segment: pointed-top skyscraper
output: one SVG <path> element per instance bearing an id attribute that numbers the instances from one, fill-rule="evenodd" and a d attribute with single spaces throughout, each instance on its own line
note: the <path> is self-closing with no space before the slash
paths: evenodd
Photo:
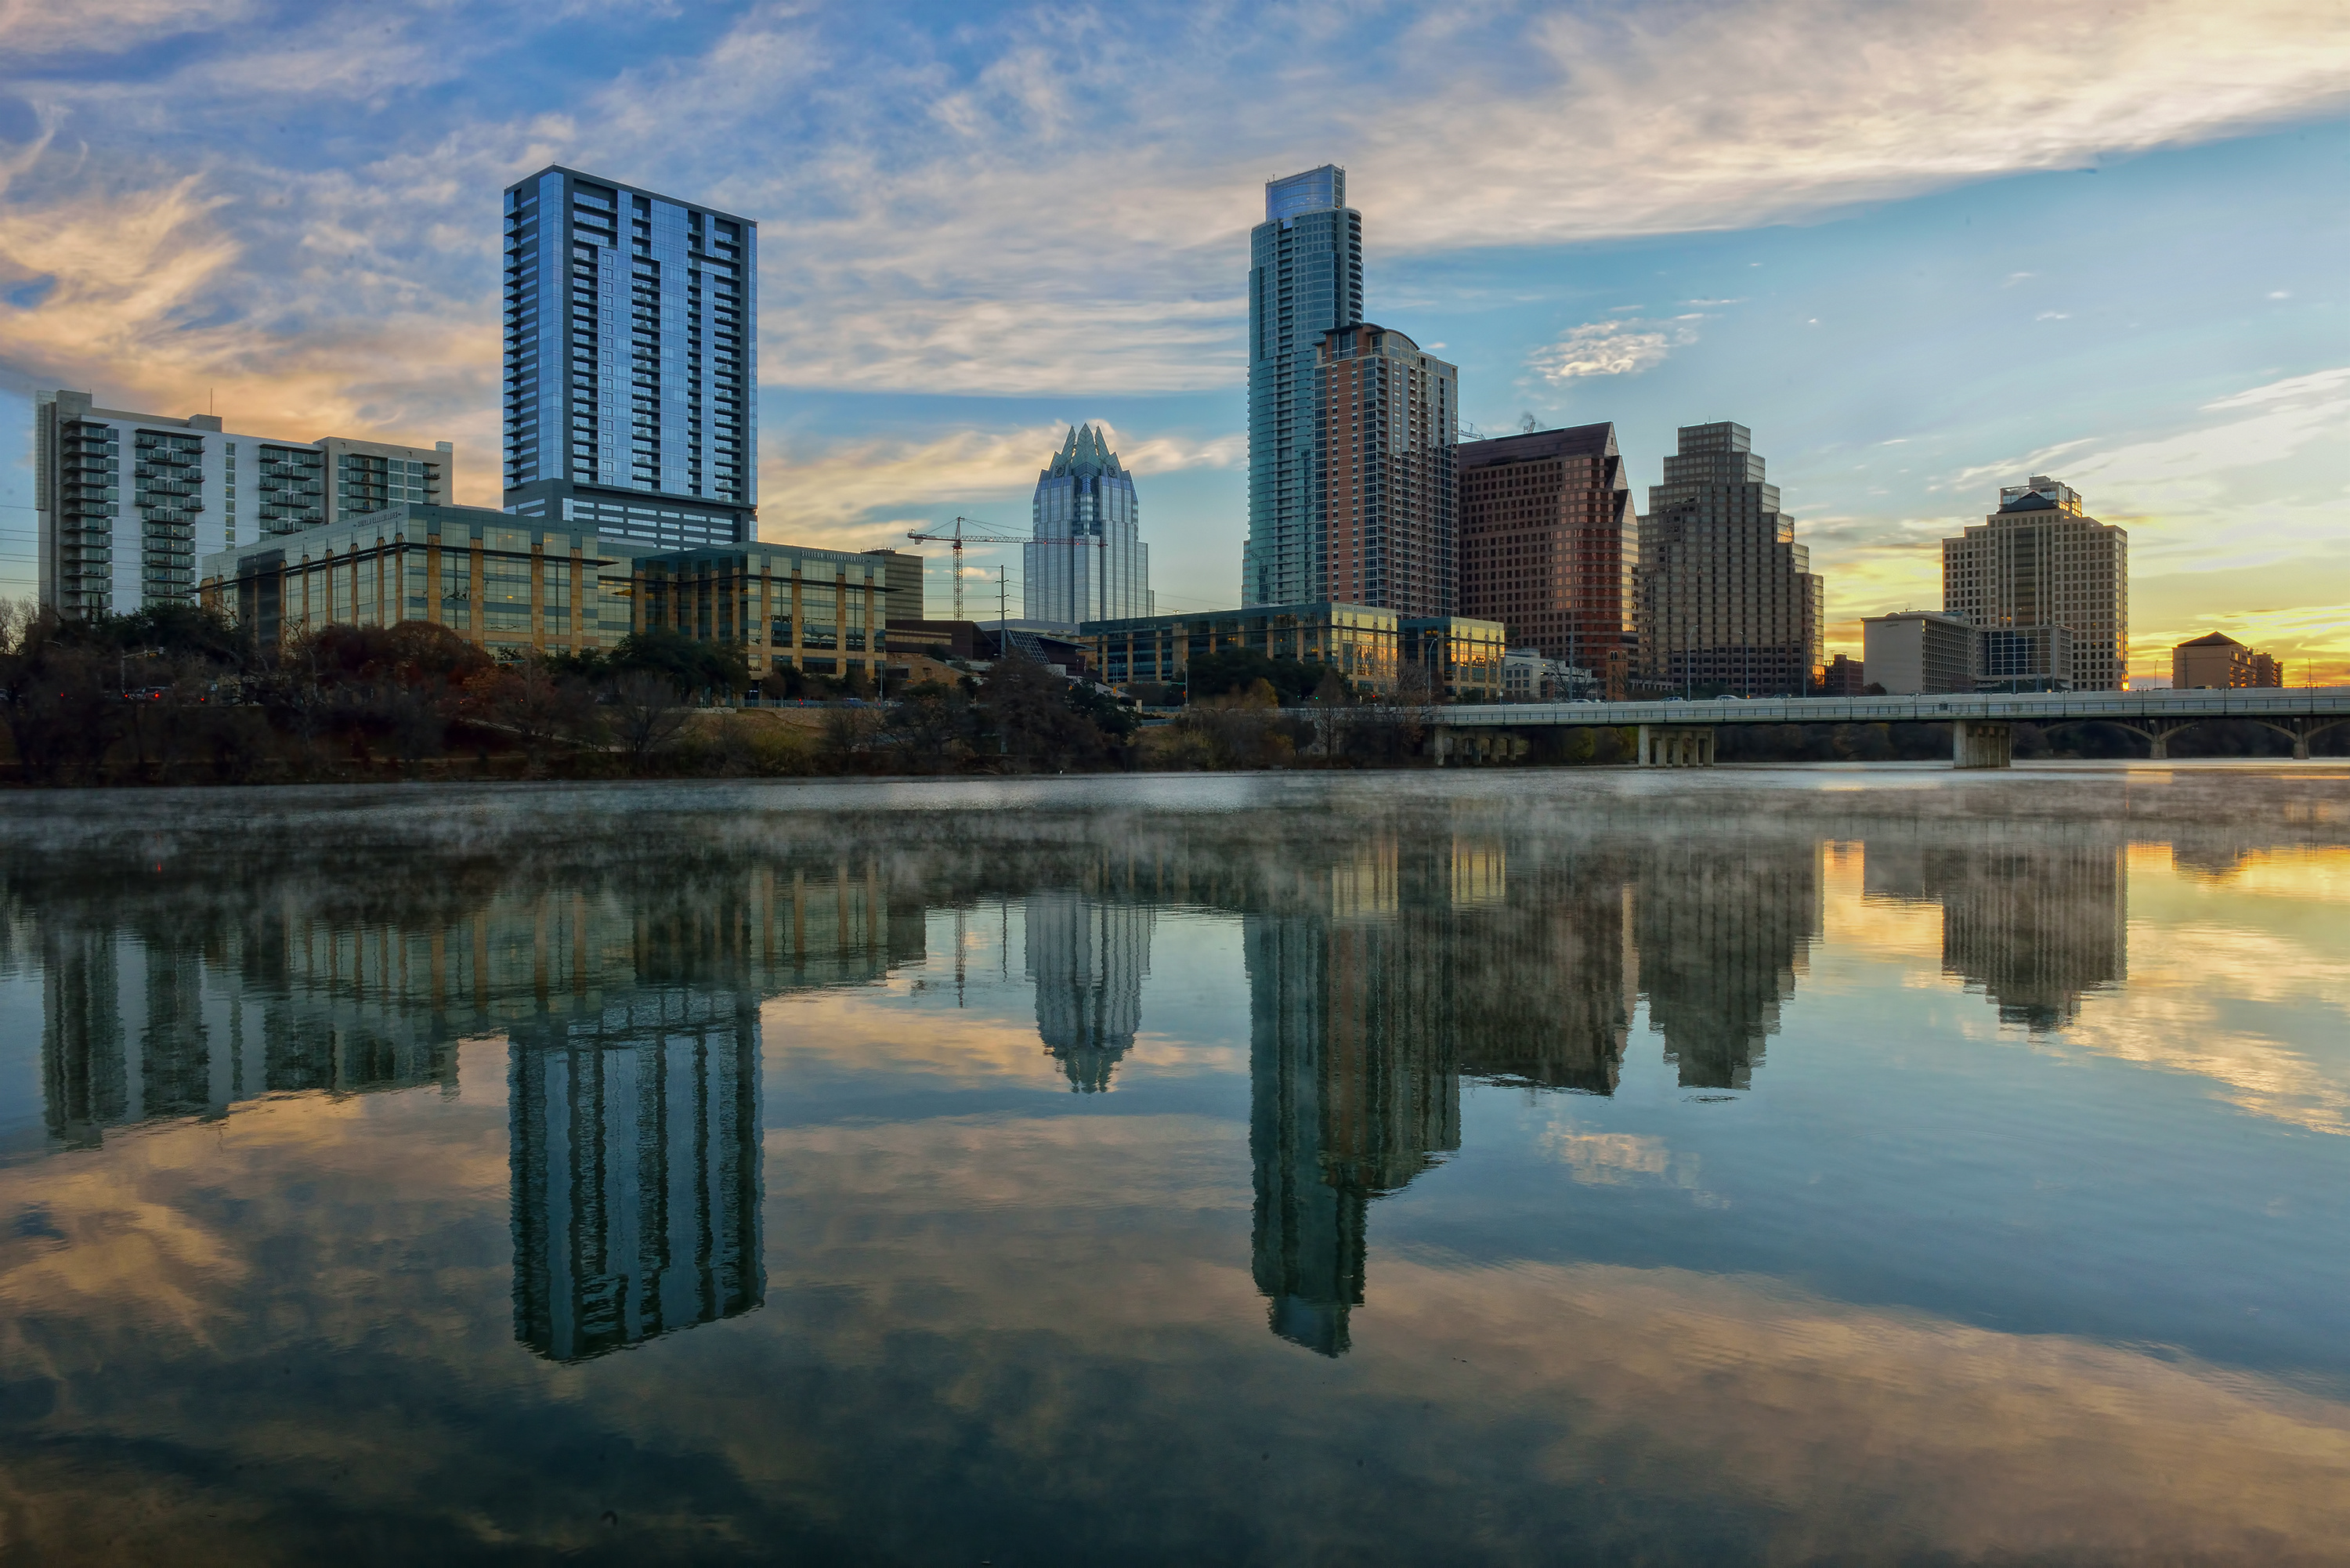
<path id="1" fill-rule="evenodd" d="M 1326 333 L 1363 319 L 1361 215 L 1346 204 L 1345 171 L 1334 164 L 1267 182 L 1265 221 L 1253 230 L 1250 283 L 1250 514 L 1241 594 L 1244 605 L 1310 602 L 1325 598 L 1327 565 L 1322 519 L 1318 348 Z"/>
<path id="2" fill-rule="evenodd" d="M 1040 475 L 1034 500 L 1032 541 L 1024 546 L 1026 618 L 1072 628 L 1087 621 L 1147 617 L 1154 613 L 1147 546 L 1138 540 L 1139 504 L 1133 479 L 1110 447 L 1106 431 L 1089 423 L 1072 427 L 1062 449 Z"/>

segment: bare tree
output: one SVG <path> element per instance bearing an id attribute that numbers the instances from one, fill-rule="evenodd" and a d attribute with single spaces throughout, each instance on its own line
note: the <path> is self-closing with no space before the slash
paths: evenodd
<path id="1" fill-rule="evenodd" d="M 1376 760 L 1395 765 L 1415 756 L 1437 717 L 1430 675 L 1423 667 L 1407 664 L 1400 669 L 1393 691 L 1373 694 L 1361 707 L 1359 722 L 1366 749 Z"/>
<path id="2" fill-rule="evenodd" d="M 660 676 L 641 671 L 634 671 L 622 675 L 615 684 L 610 710 L 616 738 L 634 770 L 642 771 L 655 753 L 671 744 L 682 730 L 689 717 L 673 685 Z"/>

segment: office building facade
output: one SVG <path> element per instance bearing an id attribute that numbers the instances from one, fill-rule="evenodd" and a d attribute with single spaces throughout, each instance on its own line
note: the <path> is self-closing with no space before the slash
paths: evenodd
<path id="1" fill-rule="evenodd" d="M 1823 662 L 1823 580 L 1810 570 L 1807 547 L 1794 540 L 1794 521 L 1781 511 L 1779 489 L 1764 479 L 1764 460 L 1752 451 L 1751 431 L 1740 424 L 1722 422 L 1679 429 L 1678 453 L 1664 460 L 1664 483 L 1650 488 L 1649 513 L 1639 520 L 1637 619 L 1639 669 L 1649 687 L 1752 696 L 1809 695 Z"/>
<path id="2" fill-rule="evenodd" d="M 430 449 L 334 436 L 304 441 L 228 432 L 217 415 L 160 416 L 98 407 L 88 393 L 61 389 L 36 396 L 36 497 L 40 603 L 73 618 L 128 613 L 148 607 L 195 602 L 202 559 L 238 545 L 328 524 L 398 502 L 448 501 L 454 480 L 453 447 L 445 441 Z"/>
<path id="3" fill-rule="evenodd" d="M 2077 492 L 2045 476 L 2033 476 L 2024 483 L 2002 488 L 2000 511 L 1943 544 L 1944 611 L 1962 617 L 1978 628 L 2022 630 L 2045 626 L 2062 628 L 2070 637 L 2071 686 L 2078 690 L 2121 690 L 2126 678 L 2128 651 L 2127 540 L 2126 531 L 2085 515 Z"/>
<path id="4" fill-rule="evenodd" d="M 920 622 L 926 618 L 925 597 L 925 558 L 914 554 L 884 548 L 863 552 L 882 561 L 885 573 L 887 621 L 893 627 Z"/>
<path id="5" fill-rule="evenodd" d="M 1248 535 L 1243 563 L 1242 602 L 1251 606 L 1311 602 L 1322 595 L 1328 577 L 1320 529 L 1322 525 L 1318 348 L 1324 333 L 1362 320 L 1363 302 L 1361 216 L 1347 204 L 1345 170 L 1326 165 L 1266 184 L 1266 220 L 1253 230 L 1250 279 L 1250 487 Z"/>
<path id="6" fill-rule="evenodd" d="M 1630 650 L 1635 638 L 1635 582 L 1638 558 L 1638 527 L 1627 472 L 1611 422 L 1566 429 L 1539 431 L 1461 444 L 1457 450 L 1460 497 L 1460 613 L 1504 623 L 1513 643 L 1582 669 L 1602 671 Z"/>
<path id="7" fill-rule="evenodd" d="M 2025 627 L 1983 627 L 1971 628 L 1973 690 L 1996 691 L 2056 691 L 2074 689 L 2074 639 L 2064 627 L 2046 623 Z"/>
<path id="8" fill-rule="evenodd" d="M 1191 659 L 1243 648 L 1273 658 L 1326 664 L 1360 691 L 1393 691 L 1400 656 L 1400 618 L 1393 610 L 1324 601 L 1290 605 L 1263 605 L 1218 611 L 1181 613 L 1084 624 L 1080 636 L 1103 682 L 1121 691 L 1136 684 L 1183 684 Z"/>
<path id="9" fill-rule="evenodd" d="M 1402 666 L 1424 676 L 1429 699 L 1441 702 L 1490 702 L 1502 701 L 1505 681 L 1506 632 L 1502 623 L 1468 617 L 1404 617 L 1399 622 L 1399 655 Z"/>
<path id="10" fill-rule="evenodd" d="M 553 166 L 505 189 L 504 497 L 510 512 L 659 545 L 739 544 L 756 539 L 757 225 L 737 215 Z"/>
<path id="11" fill-rule="evenodd" d="M 1133 479 L 1108 445 L 1107 432 L 1090 424 L 1071 428 L 1064 445 L 1041 474 L 1033 498 L 1033 539 L 1024 546 L 1025 620 L 1073 630 L 1083 621 L 1148 617 L 1154 607 L 1149 583 L 1148 547 L 1139 540 L 1139 503 Z"/>
<path id="12" fill-rule="evenodd" d="M 1961 692 L 1973 691 L 1974 631 L 1962 618 L 1929 611 L 1905 611 L 1863 619 L 1863 662 L 1868 681 L 1891 695 Z"/>
<path id="13" fill-rule="evenodd" d="M 1315 349 L 1322 420 L 1322 547 L 1326 597 L 1335 601 L 1390 607 L 1408 617 L 1451 616 L 1457 605 L 1457 487 L 1453 459 L 1458 430 L 1458 369 L 1424 352 L 1404 333 L 1358 322 L 1324 334 Z"/>
<path id="14" fill-rule="evenodd" d="M 662 551 L 576 524 L 567 525 L 487 509 L 407 504 L 340 524 L 222 553 L 205 561 L 203 599 L 228 610 L 265 646 L 327 625 L 387 626 L 415 620 L 442 625 L 496 655 L 608 649 L 632 632 L 657 628 L 742 647 L 754 685 L 788 670 L 835 678 L 880 678 L 887 655 L 888 569 L 882 556 L 778 545 L 716 545 Z"/>

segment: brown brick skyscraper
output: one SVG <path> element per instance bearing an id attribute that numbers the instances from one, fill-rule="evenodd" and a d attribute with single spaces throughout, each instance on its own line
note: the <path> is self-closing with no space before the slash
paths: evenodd
<path id="1" fill-rule="evenodd" d="M 1459 614 L 1504 622 L 1512 648 L 1530 647 L 1596 672 L 1618 686 L 1634 629 L 1634 576 L 1638 560 L 1638 524 L 1612 422 L 1464 442 L 1456 449 L 1461 497 Z"/>

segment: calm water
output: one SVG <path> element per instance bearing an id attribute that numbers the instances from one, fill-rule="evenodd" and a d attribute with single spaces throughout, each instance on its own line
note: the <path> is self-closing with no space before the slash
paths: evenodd
<path id="1" fill-rule="evenodd" d="M 144 794 L 0 799 L 0 1555 L 26 1560 L 742 1559 L 950 1563 L 2350 1560 L 2350 769 L 2030 768 L 1995 778 L 1916 768 L 820 786 Z"/>

